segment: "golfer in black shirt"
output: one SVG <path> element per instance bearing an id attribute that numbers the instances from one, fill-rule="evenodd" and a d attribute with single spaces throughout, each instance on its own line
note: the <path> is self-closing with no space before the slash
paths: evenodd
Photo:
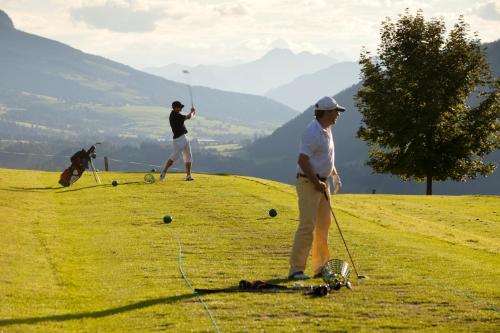
<path id="1" fill-rule="evenodd" d="M 170 124 L 173 134 L 173 151 L 169 158 L 165 164 L 165 167 L 160 176 L 160 180 L 163 182 L 167 171 L 180 156 L 182 154 L 185 163 L 187 176 L 185 180 L 189 181 L 194 180 L 191 175 L 192 157 L 190 145 L 186 135 L 188 132 L 184 124 L 185 120 L 192 118 L 196 112 L 193 107 L 188 115 L 184 115 L 180 113 L 184 105 L 178 101 L 174 101 L 172 104 L 172 110 L 169 117 Z"/>

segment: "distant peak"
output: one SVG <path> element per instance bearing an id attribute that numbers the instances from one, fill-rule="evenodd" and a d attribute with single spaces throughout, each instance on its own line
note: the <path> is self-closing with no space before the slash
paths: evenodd
<path id="1" fill-rule="evenodd" d="M 298 55 L 303 56 L 307 56 L 316 55 L 308 51 L 303 51 L 299 53 L 298 54 Z"/>
<path id="2" fill-rule="evenodd" d="M 14 26 L 13 22 L 9 16 L 2 10 L 0 8 L 0 30 L 14 30 Z"/>
<path id="3" fill-rule="evenodd" d="M 263 57 L 264 58 L 286 56 L 294 55 L 294 54 L 291 50 L 282 48 L 274 48 L 266 53 Z"/>

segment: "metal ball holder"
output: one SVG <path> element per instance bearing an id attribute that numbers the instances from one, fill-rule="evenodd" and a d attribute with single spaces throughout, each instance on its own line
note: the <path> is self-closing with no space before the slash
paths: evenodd
<path id="1" fill-rule="evenodd" d="M 349 288 L 347 289 L 352 289 L 351 282 L 349 281 L 350 269 L 349 264 L 343 260 L 337 259 L 331 259 L 323 268 L 321 273 L 324 280 L 333 290 L 338 290 L 343 286 Z"/>
<path id="2" fill-rule="evenodd" d="M 156 180 L 153 174 L 152 174 L 149 173 L 144 176 L 144 182 L 148 184 L 152 184 L 155 183 Z"/>

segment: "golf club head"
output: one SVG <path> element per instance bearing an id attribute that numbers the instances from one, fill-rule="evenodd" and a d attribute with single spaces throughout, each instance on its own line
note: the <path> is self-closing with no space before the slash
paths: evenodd
<path id="1" fill-rule="evenodd" d="M 360 280 L 365 279 L 369 279 L 369 277 L 365 275 L 357 275 L 357 279 Z"/>
<path id="2" fill-rule="evenodd" d="M 323 297 L 328 295 L 329 290 L 328 286 L 321 285 L 313 288 L 312 295 L 319 297 Z"/>
<path id="3" fill-rule="evenodd" d="M 87 151 L 88 156 L 93 159 L 95 159 L 96 158 L 96 154 L 95 149 L 96 151 L 96 146 L 94 145 L 92 145 Z"/>

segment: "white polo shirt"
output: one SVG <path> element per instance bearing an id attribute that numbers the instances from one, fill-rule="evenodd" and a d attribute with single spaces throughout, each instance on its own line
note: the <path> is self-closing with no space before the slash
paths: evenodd
<path id="1" fill-rule="evenodd" d="M 306 128 L 302 137 L 299 150 L 299 154 L 303 154 L 308 156 L 311 165 L 315 174 L 317 174 L 321 177 L 328 177 L 332 173 L 334 166 L 334 144 L 332 135 L 330 130 L 325 130 L 315 118 Z M 297 168 L 297 172 L 304 173 L 298 164 Z"/>

